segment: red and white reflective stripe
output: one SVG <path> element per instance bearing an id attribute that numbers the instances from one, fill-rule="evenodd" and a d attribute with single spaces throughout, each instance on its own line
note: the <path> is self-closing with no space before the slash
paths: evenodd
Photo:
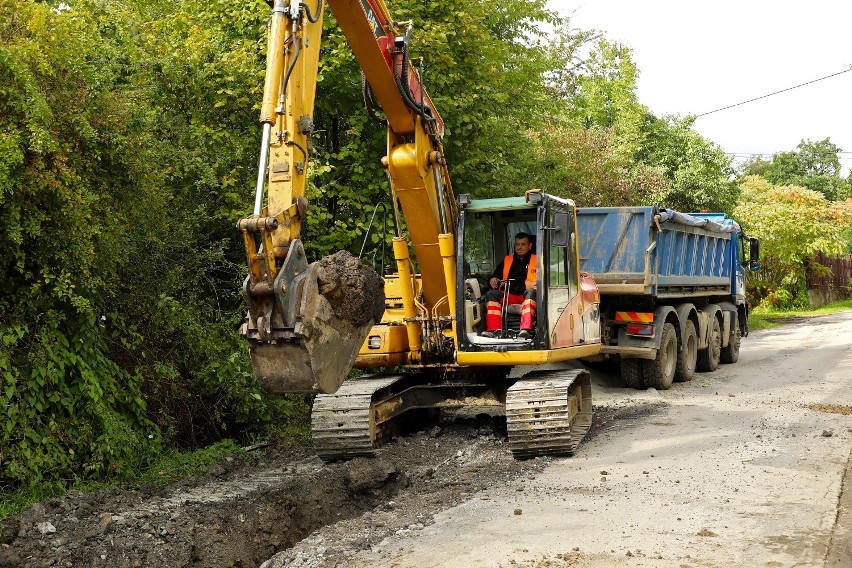
<path id="1" fill-rule="evenodd" d="M 635 312 L 617 311 L 615 314 L 615 321 L 618 322 L 645 323 L 653 323 L 654 320 L 652 312 Z"/>

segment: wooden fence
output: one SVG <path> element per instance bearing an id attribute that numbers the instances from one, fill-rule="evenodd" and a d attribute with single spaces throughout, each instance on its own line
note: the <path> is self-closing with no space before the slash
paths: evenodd
<path id="1" fill-rule="evenodd" d="M 823 294 L 841 297 L 852 297 L 852 254 L 841 257 L 830 258 L 819 252 L 814 258 L 807 270 L 808 278 L 808 290 L 818 291 Z M 820 276 L 821 270 L 813 270 L 812 265 L 817 263 L 831 270 L 831 275 Z"/>

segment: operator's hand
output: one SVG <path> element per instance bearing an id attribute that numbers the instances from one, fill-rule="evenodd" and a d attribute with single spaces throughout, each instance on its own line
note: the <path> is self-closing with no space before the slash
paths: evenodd
<path id="1" fill-rule="evenodd" d="M 496 277 L 491 277 L 489 281 L 491 288 L 496 289 L 498 288 L 499 282 L 498 278 Z"/>

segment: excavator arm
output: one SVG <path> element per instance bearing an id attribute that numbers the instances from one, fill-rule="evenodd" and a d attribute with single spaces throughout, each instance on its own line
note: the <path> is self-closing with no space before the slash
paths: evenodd
<path id="1" fill-rule="evenodd" d="M 260 116 L 262 134 L 254 210 L 252 215 L 239 221 L 250 271 L 242 288 L 249 312 L 240 333 L 248 340 L 253 366 L 261 385 L 273 392 L 335 392 L 346 377 L 372 327 L 385 317 L 384 281 L 346 253 L 337 253 L 308 265 L 300 236 L 301 224 L 309 208 L 304 194 L 307 180 L 324 1 L 274 0 L 270 19 L 265 86 Z M 327 0 L 364 74 L 366 98 L 382 110 L 387 120 L 387 155 L 381 160 L 389 178 L 395 229 L 394 250 L 397 266 L 392 289 L 401 299 L 402 317 L 391 323 L 405 328 L 403 347 L 394 364 L 421 363 L 437 356 L 447 357 L 446 337 L 454 338 L 455 292 L 455 233 L 458 213 L 444 158 L 442 140 L 444 125 L 408 56 L 411 25 L 394 22 L 382 0 Z M 412 248 L 422 278 L 415 275 L 408 250 Z"/>

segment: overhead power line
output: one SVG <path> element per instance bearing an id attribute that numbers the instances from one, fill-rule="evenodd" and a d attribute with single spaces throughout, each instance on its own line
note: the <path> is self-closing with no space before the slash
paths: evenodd
<path id="1" fill-rule="evenodd" d="M 757 157 L 762 158 L 772 158 L 776 154 L 781 152 L 765 152 L 761 153 L 737 152 L 725 152 L 726 155 L 736 159 L 749 158 L 753 158 Z M 852 154 L 852 152 L 838 152 L 838 160 L 852 160 L 852 156 L 848 156 L 844 154 Z"/>
<path id="2" fill-rule="evenodd" d="M 736 107 L 740 106 L 759 100 L 792 90 L 821 81 L 852 71 L 852 66 L 850 68 L 816 79 L 787 88 L 751 99 L 741 102 L 696 115 L 696 118 L 719 112 Z"/>

